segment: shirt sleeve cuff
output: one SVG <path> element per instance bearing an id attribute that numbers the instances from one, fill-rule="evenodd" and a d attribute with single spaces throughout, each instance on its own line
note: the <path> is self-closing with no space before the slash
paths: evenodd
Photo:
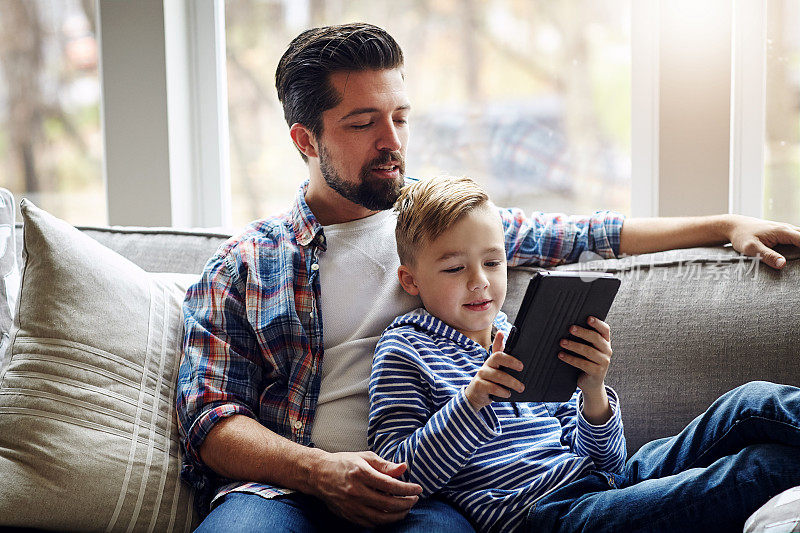
<path id="1" fill-rule="evenodd" d="M 577 427 L 575 441 L 575 452 L 579 455 L 605 459 L 611 455 L 616 455 L 625 447 L 624 434 L 620 407 L 617 394 L 612 388 L 605 386 L 612 414 L 609 420 L 600 425 L 591 424 L 585 419 L 582 412 L 583 404 L 583 392 L 579 392 L 577 400 Z"/>
<path id="2" fill-rule="evenodd" d="M 484 443 L 501 434 L 501 429 L 499 421 L 491 405 L 478 410 L 474 408 L 465 395 L 465 388 L 462 388 L 458 393 L 451 401 L 451 414 L 453 419 L 457 420 L 461 423 L 468 434 L 473 435 L 475 439 L 481 443 Z"/>
<path id="3" fill-rule="evenodd" d="M 185 441 L 186 454 L 192 462 L 204 468 L 207 468 L 201 458 L 199 451 L 201 446 L 213 427 L 224 419 L 239 414 L 247 416 L 256 420 L 255 414 L 249 409 L 239 404 L 233 403 L 224 403 L 226 404 L 211 405 L 197 418 L 188 431 Z"/>
<path id="4" fill-rule="evenodd" d="M 594 252 L 606 259 L 619 258 L 620 250 L 621 233 L 625 218 L 623 214 L 611 211 L 597 211 L 592 216 L 590 220 L 591 235 L 594 245 Z"/>

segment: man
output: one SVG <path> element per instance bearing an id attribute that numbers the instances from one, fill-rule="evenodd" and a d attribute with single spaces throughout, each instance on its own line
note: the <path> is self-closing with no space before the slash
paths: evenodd
<path id="1" fill-rule="evenodd" d="M 381 332 L 395 317 L 419 306 L 419 301 L 403 293 L 394 275 L 398 267 L 391 208 L 404 181 L 410 103 L 405 91 L 401 48 L 384 30 L 364 23 L 308 30 L 294 39 L 279 63 L 275 81 L 293 142 L 310 169 L 308 181 L 301 186 L 291 212 L 257 221 L 223 245 L 206 266 L 202 279 L 189 290 L 184 306 L 186 336 L 178 383 L 179 424 L 185 455 L 182 477 L 197 488 L 201 506 L 211 502 L 213 510 L 200 529 L 271 530 L 289 529 L 303 531 L 380 527 L 382 531 L 464 531 L 472 528 L 459 511 L 436 499 L 417 500 L 422 487 L 398 480 L 406 466 L 385 461 L 367 450 L 368 379 L 373 350 Z M 608 256 L 731 242 L 737 250 L 752 255 L 760 253 L 771 267 L 780 268 L 786 260 L 769 248 L 780 243 L 800 244 L 800 231 L 793 226 L 737 216 L 637 220 L 602 211 L 580 219 L 536 214 L 527 219 L 519 210 L 501 210 L 510 265 L 528 263 L 548 266 L 575 260 L 584 249 Z"/>

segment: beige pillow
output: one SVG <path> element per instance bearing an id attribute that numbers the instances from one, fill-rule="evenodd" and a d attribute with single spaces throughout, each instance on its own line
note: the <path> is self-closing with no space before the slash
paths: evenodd
<path id="1" fill-rule="evenodd" d="M 23 200 L 21 206 L 24 223 L 24 268 L 17 312 L 11 332 L 10 360 L 0 383 L 0 525 L 88 531 L 187 531 L 197 524 L 191 491 L 179 480 L 180 456 L 174 408 L 176 378 L 182 339 L 181 303 L 187 288 L 198 277 L 184 274 L 150 274 L 69 225 Z"/>

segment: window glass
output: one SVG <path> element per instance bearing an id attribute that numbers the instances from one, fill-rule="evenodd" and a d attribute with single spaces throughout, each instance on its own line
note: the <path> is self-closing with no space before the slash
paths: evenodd
<path id="1" fill-rule="evenodd" d="M 308 27 L 364 20 L 387 29 L 404 49 L 407 86 L 413 109 L 410 118 L 411 135 L 407 158 L 407 175 L 422 177 L 441 173 L 472 176 L 485 185 L 496 204 L 534 210 L 576 213 L 606 208 L 630 212 L 630 0 L 567 0 L 556 2 L 536 2 L 528 0 L 396 0 L 388 3 L 366 0 L 226 0 L 227 62 L 234 222 L 238 224 L 287 209 L 308 171 L 291 142 L 274 87 L 274 74 L 277 62 L 292 38 Z"/>
<path id="2" fill-rule="evenodd" d="M 98 75 L 98 46 L 95 37 L 95 1 L 1 0 L 0 5 L 0 186 L 10 189 L 17 199 L 27 197 L 39 206 L 74 224 L 95 225 L 107 223 L 106 206 L 101 164 L 102 146 L 100 123 L 100 93 Z"/>
<path id="3" fill-rule="evenodd" d="M 770 0 L 767 4 L 766 89 L 765 177 L 764 188 L 764 217 L 800 225 L 800 3 L 792 0 Z"/>

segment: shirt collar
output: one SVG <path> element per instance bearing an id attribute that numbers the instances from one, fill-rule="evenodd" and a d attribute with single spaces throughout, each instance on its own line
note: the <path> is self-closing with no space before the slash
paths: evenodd
<path id="1" fill-rule="evenodd" d="M 298 189 L 293 207 L 290 212 L 290 218 L 292 227 L 298 244 L 302 246 L 309 246 L 316 237 L 323 251 L 326 249 L 321 226 L 305 201 L 305 195 L 310 181 L 307 178 Z M 405 177 L 405 183 L 409 184 L 420 180 L 415 178 Z"/>
<path id="2" fill-rule="evenodd" d="M 393 328 L 408 324 L 413 324 L 418 326 L 429 333 L 433 333 L 439 336 L 447 338 L 467 348 L 482 348 L 479 343 L 471 339 L 437 317 L 429 313 L 423 306 L 413 311 L 397 318 L 393 322 L 389 328 Z M 495 335 L 498 331 L 502 331 L 507 341 L 512 326 L 508 321 L 507 316 L 503 311 L 499 311 L 493 322 L 492 329 L 491 340 L 493 343 Z"/>
<path id="3" fill-rule="evenodd" d="M 310 180 L 306 180 L 298 189 L 293 206 L 290 213 L 290 219 L 298 244 L 302 246 L 309 246 L 312 242 L 322 230 L 322 226 L 318 222 L 316 218 L 308 206 L 305 200 L 305 195 Z"/>

